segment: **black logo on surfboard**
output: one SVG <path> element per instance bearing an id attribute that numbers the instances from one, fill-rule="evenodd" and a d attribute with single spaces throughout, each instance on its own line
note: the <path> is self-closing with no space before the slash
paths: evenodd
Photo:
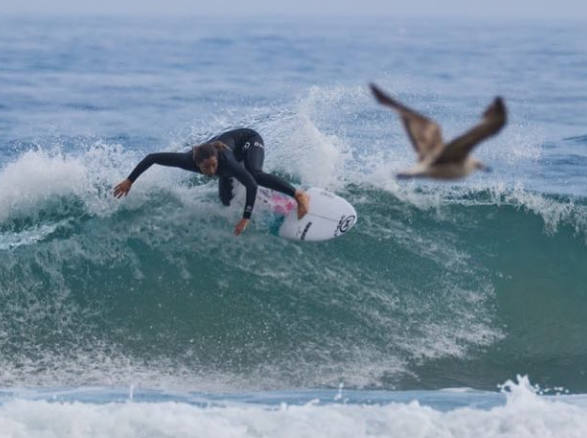
<path id="1" fill-rule="evenodd" d="M 347 216 L 343 215 L 339 221 L 339 222 L 335 231 L 334 236 L 336 237 L 347 232 L 354 224 L 356 220 L 356 216 L 355 215 L 351 215 Z"/>
<path id="2" fill-rule="evenodd" d="M 312 222 L 308 222 L 304 228 L 300 238 L 300 240 L 305 240 L 306 235 L 308 231 L 312 224 Z"/>

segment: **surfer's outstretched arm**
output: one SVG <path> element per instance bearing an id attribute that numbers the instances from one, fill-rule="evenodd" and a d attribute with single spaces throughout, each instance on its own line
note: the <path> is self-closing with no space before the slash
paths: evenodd
<path id="1" fill-rule="evenodd" d="M 169 152 L 148 154 L 134 169 L 128 177 L 129 180 L 134 183 L 137 178 L 153 164 L 157 164 L 165 166 L 176 167 L 195 172 L 201 172 L 195 165 L 193 158 L 191 150 L 187 152 L 177 153 Z"/>
<path id="2" fill-rule="evenodd" d="M 201 172 L 195 165 L 192 155 L 191 149 L 189 152 L 177 153 L 169 152 L 148 154 L 134 169 L 126 179 L 117 185 L 114 189 L 114 196 L 118 198 L 127 195 L 136 179 L 151 166 L 155 164 L 166 166 L 182 168 L 182 169 L 195 172 Z"/>

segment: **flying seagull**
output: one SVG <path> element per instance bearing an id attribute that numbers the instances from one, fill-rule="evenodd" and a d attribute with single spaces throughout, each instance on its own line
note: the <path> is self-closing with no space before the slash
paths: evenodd
<path id="1" fill-rule="evenodd" d="M 486 109 L 480 122 L 468 131 L 446 144 L 442 141 L 441 128 L 437 123 L 396 101 L 385 93 L 374 84 L 369 85 L 375 97 L 380 104 L 391 107 L 399 113 L 411 142 L 417 153 L 419 161 L 416 166 L 397 175 L 398 178 L 428 177 L 438 179 L 455 179 L 465 177 L 476 169 L 488 171 L 489 169 L 479 161 L 469 156 L 473 148 L 485 139 L 498 133 L 506 123 L 506 110 L 502 97 L 496 97 L 490 106 Z"/>

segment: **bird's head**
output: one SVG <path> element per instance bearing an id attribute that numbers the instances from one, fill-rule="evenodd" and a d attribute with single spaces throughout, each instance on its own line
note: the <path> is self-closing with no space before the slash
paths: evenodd
<path id="1" fill-rule="evenodd" d="M 488 166 L 485 165 L 481 162 L 477 160 L 475 160 L 474 159 L 473 164 L 474 169 L 482 171 L 488 173 L 492 172 L 492 169 Z"/>

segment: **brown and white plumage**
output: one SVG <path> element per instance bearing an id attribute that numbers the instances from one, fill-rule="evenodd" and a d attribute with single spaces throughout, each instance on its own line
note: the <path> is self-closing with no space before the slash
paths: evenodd
<path id="1" fill-rule="evenodd" d="M 393 99 L 372 83 L 371 90 L 379 103 L 390 107 L 399 113 L 409 138 L 418 155 L 419 161 L 415 167 L 397 175 L 399 178 L 426 177 L 441 179 L 454 179 L 466 176 L 476 169 L 488 169 L 480 162 L 470 157 L 470 153 L 475 146 L 489 137 L 498 133 L 506 123 L 506 109 L 502 98 L 496 97 L 490 106 L 486 109 L 480 122 L 462 135 L 445 144 L 442 139 L 441 128 L 436 122 L 422 115 Z"/>

